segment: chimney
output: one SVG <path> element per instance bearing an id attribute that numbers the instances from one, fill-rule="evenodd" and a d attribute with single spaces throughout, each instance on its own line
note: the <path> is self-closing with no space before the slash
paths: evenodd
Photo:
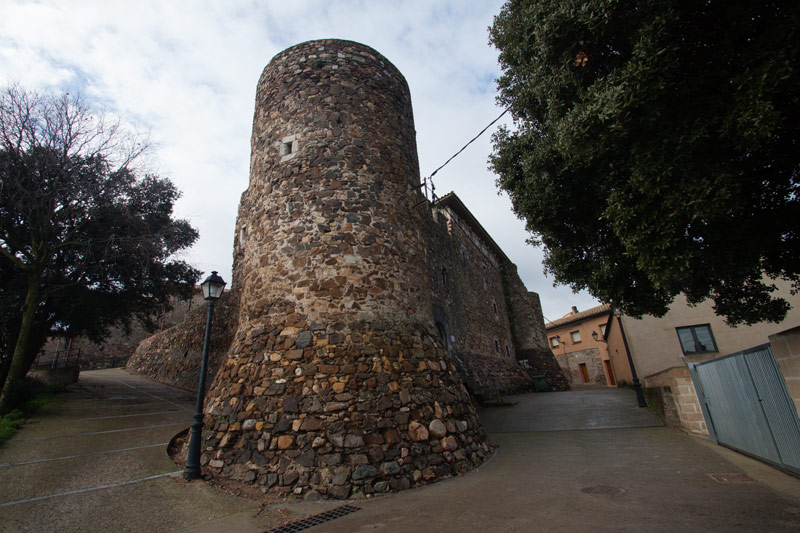
<path id="1" fill-rule="evenodd" d="M 572 312 L 573 314 L 577 314 L 578 312 L 578 310 L 576 306 L 572 306 Z"/>

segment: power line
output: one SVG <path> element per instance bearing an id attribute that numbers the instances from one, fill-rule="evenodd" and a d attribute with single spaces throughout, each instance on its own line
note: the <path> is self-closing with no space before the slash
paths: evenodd
<path id="1" fill-rule="evenodd" d="M 432 196 L 436 195 L 432 192 L 435 188 L 432 181 L 432 177 L 437 174 L 437 172 L 446 166 L 451 161 L 466 149 L 471 144 L 476 140 L 493 125 L 508 112 L 510 108 L 506 108 L 502 113 L 485 127 L 459 150 L 436 169 L 426 178 L 422 179 L 425 185 L 429 179 L 431 182 Z"/>

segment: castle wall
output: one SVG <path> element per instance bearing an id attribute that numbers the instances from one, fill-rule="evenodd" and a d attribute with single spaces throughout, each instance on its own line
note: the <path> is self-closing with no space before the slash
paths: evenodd
<path id="1" fill-rule="evenodd" d="M 242 196 L 235 238 L 233 278 L 241 299 L 234 341 L 207 395 L 206 439 L 201 462 L 210 474 L 257 483 L 280 491 L 345 498 L 354 490 L 366 493 L 400 490 L 468 470 L 481 463 L 489 451 L 473 404 L 434 328 L 422 212 L 413 206 L 421 200 L 413 118 L 407 83 L 395 67 L 371 48 L 347 41 L 326 40 L 303 43 L 278 54 L 265 69 L 258 84 L 253 127 L 250 186 Z"/>
<path id="2" fill-rule="evenodd" d="M 446 341 L 448 349 L 468 388 L 475 395 L 485 399 L 495 396 L 529 390 L 533 383 L 517 363 L 515 346 L 508 315 L 504 287 L 504 278 L 501 266 L 504 260 L 453 210 L 444 205 L 435 204 L 427 221 L 428 269 L 431 281 L 433 312 L 439 334 Z"/>
<path id="3" fill-rule="evenodd" d="M 126 367 L 129 371 L 146 376 L 156 381 L 192 391 L 198 389 L 208 305 L 202 298 L 202 293 L 198 297 L 180 324 L 153 335 L 141 341 L 135 351 L 127 361 Z M 207 367 L 207 375 L 213 377 L 227 357 L 227 352 L 237 328 L 238 308 L 238 293 L 234 290 L 224 292 L 220 300 L 216 302 L 212 326 Z"/>

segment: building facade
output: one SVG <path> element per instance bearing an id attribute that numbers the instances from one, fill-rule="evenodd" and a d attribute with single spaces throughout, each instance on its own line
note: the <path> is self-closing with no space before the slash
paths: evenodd
<path id="1" fill-rule="evenodd" d="M 572 385 L 583 385 L 588 384 L 616 386 L 618 372 L 609 355 L 608 345 L 603 341 L 610 313 L 610 306 L 605 304 L 581 311 L 573 307 L 571 312 L 560 319 L 546 323 L 546 333 L 550 349 Z M 622 368 L 623 380 L 626 370 Z M 618 360 L 615 365 L 621 365 Z"/>
<path id="2" fill-rule="evenodd" d="M 777 282 L 780 293 L 793 306 L 781 323 L 762 323 L 732 327 L 714 313 L 712 301 L 706 301 L 690 306 L 683 295 L 677 296 L 663 317 L 644 316 L 638 319 L 622 315 L 609 321 L 606 334 L 610 359 L 619 381 L 631 381 L 631 376 L 624 340 L 627 341 L 638 377 L 664 415 L 668 425 L 679 426 L 692 433 L 708 436 L 708 427 L 688 365 L 718 359 L 727 355 L 769 343 L 770 337 L 800 325 L 800 295 L 792 294 L 788 283 Z M 795 386 L 795 393 L 800 392 L 800 387 L 787 381 L 787 385 Z M 791 368 L 783 369 L 784 377 Z M 622 328 L 626 338 L 622 337 Z"/>

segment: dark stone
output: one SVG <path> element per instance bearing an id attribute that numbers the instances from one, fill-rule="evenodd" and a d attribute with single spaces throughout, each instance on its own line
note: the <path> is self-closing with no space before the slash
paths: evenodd
<path id="1" fill-rule="evenodd" d="M 369 448 L 368 454 L 372 462 L 377 463 L 384 459 L 384 453 L 380 446 L 373 446 Z"/>
<path id="2" fill-rule="evenodd" d="M 342 485 L 340 486 L 332 486 L 327 489 L 327 495 L 332 498 L 339 499 L 347 499 L 350 495 L 351 485 Z"/>
<path id="3" fill-rule="evenodd" d="M 283 411 L 287 413 L 294 413 L 298 412 L 299 408 L 299 398 L 290 396 L 283 397 L 282 407 Z"/>
<path id="4" fill-rule="evenodd" d="M 390 462 L 386 462 L 381 465 L 381 470 L 384 474 L 389 475 L 394 475 L 400 472 L 400 465 L 396 462 L 392 461 Z"/>
<path id="5" fill-rule="evenodd" d="M 311 490 L 305 494 L 304 499 L 306 501 L 321 501 L 323 498 L 322 494 L 319 491 L 315 490 Z"/>
<path id="6" fill-rule="evenodd" d="M 315 464 L 316 452 L 312 449 L 301 454 L 297 459 L 297 463 L 304 467 L 311 467 Z"/>
<path id="7" fill-rule="evenodd" d="M 342 459 L 342 455 L 338 453 L 331 453 L 333 454 L 318 455 L 319 464 L 322 466 L 334 466 L 340 464 Z"/>
<path id="8" fill-rule="evenodd" d="M 279 420 L 274 429 L 275 432 L 283 432 L 289 430 L 291 427 L 291 421 L 288 417 L 283 416 Z"/>
<path id="9" fill-rule="evenodd" d="M 311 345 L 313 340 L 312 335 L 310 331 L 304 331 L 300 332 L 296 339 L 295 346 L 298 349 L 307 347 Z"/>
<path id="10" fill-rule="evenodd" d="M 378 473 L 376 469 L 371 465 L 368 464 L 364 465 L 360 465 L 353 471 L 352 478 L 355 481 L 371 478 L 375 477 Z"/>
<path id="11" fill-rule="evenodd" d="M 283 475 L 282 486 L 288 486 L 293 485 L 297 481 L 299 477 L 299 473 L 296 471 L 288 471 Z"/>

